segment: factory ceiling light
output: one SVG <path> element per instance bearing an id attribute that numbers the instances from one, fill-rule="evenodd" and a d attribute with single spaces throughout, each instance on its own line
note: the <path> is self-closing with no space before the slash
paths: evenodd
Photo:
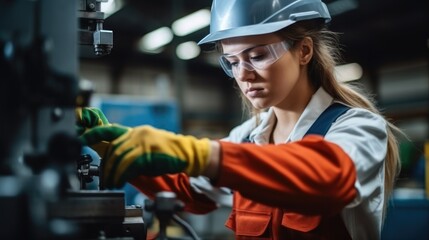
<path id="1" fill-rule="evenodd" d="M 178 45 L 176 49 L 176 54 L 179 58 L 183 60 L 187 60 L 195 58 L 200 54 L 200 48 L 197 44 L 197 43 L 193 41 L 188 41 L 190 42 L 185 42 Z"/>
<path id="2" fill-rule="evenodd" d="M 363 75 L 363 71 L 361 66 L 357 63 L 348 63 L 350 64 L 339 65 L 335 67 L 335 69 L 336 79 L 340 82 L 345 82 L 357 80 L 361 79 Z"/>
<path id="3" fill-rule="evenodd" d="M 139 40 L 139 44 L 138 46 L 140 51 L 145 52 L 157 52 L 157 50 L 171 42 L 173 38 L 173 34 L 170 28 L 166 27 L 162 27 L 160 28 L 155 30 L 145 35 Z"/>
<path id="4" fill-rule="evenodd" d="M 101 8 L 100 12 L 104 12 L 106 18 L 118 11 L 118 10 L 122 8 L 123 4 L 123 1 L 121 0 L 108 0 L 105 2 L 101 2 L 100 8 Z"/>
<path id="5" fill-rule="evenodd" d="M 208 26 L 210 22 L 210 11 L 207 9 L 202 9 L 195 12 L 177 20 L 173 22 L 172 27 L 172 29 L 175 35 L 180 36 L 184 36 L 199 30 L 203 28 Z"/>

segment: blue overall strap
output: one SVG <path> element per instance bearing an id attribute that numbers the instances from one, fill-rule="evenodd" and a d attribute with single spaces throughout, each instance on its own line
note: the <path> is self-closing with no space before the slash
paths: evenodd
<path id="1" fill-rule="evenodd" d="M 304 136 L 310 134 L 317 134 L 322 136 L 326 136 L 325 135 L 331 126 L 336 120 L 336 119 L 348 110 L 351 108 L 347 106 L 340 103 L 333 103 L 319 116 Z M 249 135 L 244 138 L 243 137 L 242 143 L 249 143 L 253 142 L 250 139 L 250 135 Z"/>
<path id="2" fill-rule="evenodd" d="M 306 133 L 305 135 L 311 134 L 315 134 L 323 136 L 327 133 L 332 124 L 336 121 L 336 119 L 348 110 L 351 108 L 347 106 L 340 103 L 333 103 L 319 116 L 310 128 Z"/>

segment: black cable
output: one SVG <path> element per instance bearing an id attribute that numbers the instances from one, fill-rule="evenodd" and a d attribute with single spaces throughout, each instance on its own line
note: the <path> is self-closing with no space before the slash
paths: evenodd
<path id="1" fill-rule="evenodd" d="M 189 235 L 195 240 L 200 240 L 200 239 L 194 230 L 187 222 L 180 218 L 177 214 L 173 214 L 172 219 L 182 227 L 183 227 L 188 234 Z"/>

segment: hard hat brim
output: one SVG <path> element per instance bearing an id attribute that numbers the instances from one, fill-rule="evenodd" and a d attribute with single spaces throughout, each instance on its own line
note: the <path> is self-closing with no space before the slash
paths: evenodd
<path id="1" fill-rule="evenodd" d="M 218 41 L 230 38 L 246 36 L 259 35 L 267 34 L 275 32 L 280 30 L 291 25 L 297 21 L 289 19 L 287 20 L 270 23 L 258 24 L 247 26 L 236 28 L 229 29 L 208 34 L 208 35 L 198 42 L 198 45 L 208 45 L 213 44 Z"/>

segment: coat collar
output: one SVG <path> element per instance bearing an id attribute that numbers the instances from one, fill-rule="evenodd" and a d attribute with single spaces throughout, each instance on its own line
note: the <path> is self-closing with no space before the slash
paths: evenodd
<path id="1" fill-rule="evenodd" d="M 331 105 L 333 101 L 333 97 L 326 92 L 323 88 L 319 88 L 313 96 L 301 115 L 292 131 L 289 136 L 284 142 L 296 141 L 302 139 L 305 134 L 311 126 L 326 108 L 327 108 Z M 269 143 L 269 139 L 274 125 L 276 120 L 276 117 L 272 108 L 270 108 L 267 113 L 262 119 L 261 123 L 251 132 L 249 137 L 250 141 L 259 144 L 265 144 Z"/>

